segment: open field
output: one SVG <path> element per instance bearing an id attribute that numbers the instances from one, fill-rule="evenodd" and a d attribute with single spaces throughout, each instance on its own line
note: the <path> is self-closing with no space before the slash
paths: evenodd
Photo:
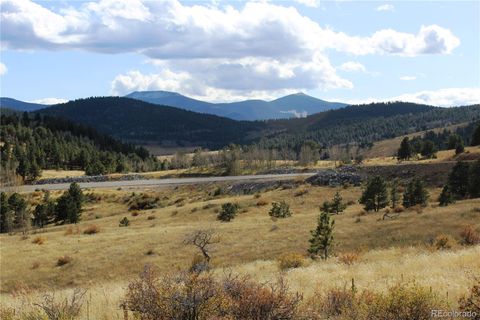
<path id="1" fill-rule="evenodd" d="M 275 279 L 280 272 L 276 259 L 283 254 L 293 252 L 305 255 L 311 230 L 315 227 L 320 203 L 331 199 L 337 190 L 349 205 L 343 214 L 336 216 L 335 251 L 337 256 L 354 252 L 359 259 L 351 266 L 344 265 L 336 258 L 327 261 L 307 262 L 304 267 L 288 271 L 286 275 L 292 290 L 300 290 L 309 296 L 318 285 L 324 288 L 343 285 L 355 277 L 358 287 L 380 290 L 400 279 L 408 280 L 415 279 L 441 293 L 447 292 L 453 304 L 467 290 L 472 274 L 480 273 L 480 247 L 464 247 L 456 243 L 451 250 L 438 252 L 429 244 L 437 235 L 444 234 L 458 240 L 460 231 L 467 225 L 480 229 L 480 199 L 464 200 L 448 207 L 437 207 L 436 200 L 441 189 L 430 189 L 432 202 L 424 209 L 405 210 L 396 220 L 381 220 L 382 213 L 365 213 L 357 202 L 362 190 L 357 187 L 341 188 L 315 187 L 299 182 L 299 186 L 289 189 L 278 189 L 262 192 L 257 195 L 212 195 L 220 184 L 189 185 L 159 189 L 148 188 L 139 192 L 158 199 L 158 208 L 138 211 L 128 209 L 128 200 L 132 198 L 132 192 L 124 190 L 93 190 L 92 200 L 85 205 L 82 222 L 76 225 L 54 226 L 31 232 L 26 240 L 21 234 L 0 236 L 2 303 L 15 305 L 20 300 L 12 298 L 11 293 L 28 288 L 30 298 L 44 291 L 57 290 L 61 294 L 75 287 L 90 288 L 90 311 L 97 318 L 112 314 L 118 314 L 105 319 L 120 318 L 118 304 L 128 282 L 136 276 L 146 264 L 153 264 L 163 272 L 186 269 L 196 252 L 194 248 L 182 244 L 185 235 L 199 229 L 213 229 L 220 237 L 220 242 L 212 247 L 213 265 L 219 274 L 226 269 L 249 274 L 262 281 Z M 290 218 L 273 220 L 268 215 L 271 201 L 287 200 L 294 215 Z M 221 203 L 234 202 L 240 205 L 240 213 L 232 222 L 224 223 L 215 219 Z M 29 193 L 29 201 L 33 204 L 41 200 L 42 192 Z M 57 260 L 63 256 L 68 256 L 73 260 L 64 266 L 57 266 Z M 119 220 L 127 216 L 131 223 L 129 227 L 119 227 Z M 94 224 L 99 232 L 90 235 L 82 233 Z M 42 244 L 33 243 L 39 237 Z M 52 196 L 58 196 L 61 192 L 55 191 Z"/>

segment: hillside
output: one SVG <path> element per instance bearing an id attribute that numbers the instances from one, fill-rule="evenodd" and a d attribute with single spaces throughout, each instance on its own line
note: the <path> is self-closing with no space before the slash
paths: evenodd
<path id="1" fill-rule="evenodd" d="M 324 146 L 329 146 L 341 144 L 369 144 L 376 141 L 393 138 L 398 136 L 439 127 L 443 127 L 458 123 L 480 119 L 480 105 L 476 105 L 450 108 L 443 108 L 399 102 L 392 103 L 379 103 L 364 105 L 352 106 L 320 113 L 301 119 L 268 121 L 270 130 L 278 130 L 276 135 L 268 137 L 263 137 L 260 142 L 261 146 L 269 148 L 279 148 L 284 147 L 299 149 L 305 140 L 313 140 Z"/>
<path id="2" fill-rule="evenodd" d="M 112 97 L 94 98 L 82 99 L 50 107 L 40 111 L 42 114 L 53 115 L 91 126 L 106 134 L 128 141 L 141 144 L 156 144 L 166 146 L 201 146 L 209 148 L 218 148 L 231 143 L 246 143 L 249 138 L 249 134 L 257 132 L 265 128 L 265 124 L 258 122 L 237 121 L 212 115 L 202 114 L 166 106 L 159 107 L 155 105 L 141 101 L 128 98 Z"/>
<path id="3" fill-rule="evenodd" d="M 8 115 L 2 114 L 1 121 L 0 139 L 1 145 L 1 182 L 8 184 L 15 173 L 27 181 L 34 180 L 39 177 L 42 169 L 69 169 L 84 170 L 88 174 L 100 174 L 118 172 L 155 170 L 159 169 L 159 163 L 155 158 L 151 157 L 146 149 L 123 143 L 109 136 L 104 135 L 89 127 L 77 124 L 67 120 L 37 114 L 34 118 L 25 114 L 21 116 L 17 113 L 12 113 Z"/>
<path id="4" fill-rule="evenodd" d="M 37 110 L 42 109 L 48 107 L 48 105 L 33 103 L 26 102 L 14 99 L 5 97 L 1 97 L 0 100 L 0 107 L 2 108 L 6 108 L 19 111 L 28 111 L 28 112 Z"/>
<path id="5" fill-rule="evenodd" d="M 305 140 L 313 140 L 321 145 L 328 146 L 343 144 L 366 144 L 411 133 L 473 120 L 480 118 L 480 105 L 451 108 L 444 108 L 400 102 L 392 103 L 381 103 L 353 106 L 318 113 L 304 118 L 273 120 L 262 122 L 237 121 L 212 115 L 203 114 L 165 106 L 161 107 L 134 99 L 114 97 L 102 97 L 77 100 L 43 109 L 41 113 L 69 119 L 91 126 L 102 132 L 123 140 L 138 144 L 148 144 L 166 147 L 193 146 L 200 146 L 211 149 L 218 149 L 231 143 L 240 144 L 258 144 L 263 147 L 280 149 L 286 147 L 298 151 Z"/>
<path id="6" fill-rule="evenodd" d="M 201 113 L 211 114 L 226 117 L 237 120 L 259 120 L 289 118 L 302 117 L 312 114 L 332 109 L 340 108 L 346 105 L 342 103 L 330 102 L 322 100 L 300 93 L 289 95 L 272 101 L 258 100 L 250 100 L 228 103 L 212 103 L 194 99 L 184 96 L 178 93 L 165 91 L 143 91 L 139 92 L 133 92 L 125 97 L 136 99 L 155 104 L 171 106 Z"/>

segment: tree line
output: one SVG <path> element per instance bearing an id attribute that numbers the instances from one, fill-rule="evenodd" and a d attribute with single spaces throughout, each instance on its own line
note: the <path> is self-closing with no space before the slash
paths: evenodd
<path id="1" fill-rule="evenodd" d="M 458 128 L 453 132 L 447 130 L 437 133 L 430 131 L 426 132 L 424 136 L 416 136 L 411 139 L 408 137 L 403 138 L 397 152 L 397 158 L 400 160 L 408 160 L 416 157 L 420 154 L 424 158 L 435 158 L 437 151 L 444 150 L 450 150 L 454 149 L 456 154 L 464 153 L 465 145 L 475 146 L 480 145 L 480 123 L 475 123 L 473 122 L 465 127 Z"/>
<path id="2" fill-rule="evenodd" d="M 25 112 L 21 115 L 14 113 L 1 116 L 0 138 L 2 145 L 0 149 L 2 176 L 15 173 L 27 181 L 35 180 L 41 173 L 41 169 L 85 170 L 87 175 L 95 175 L 115 172 L 140 171 L 150 171 L 160 169 L 161 165 L 146 149 L 123 143 L 108 136 L 98 133 L 94 129 L 73 123 L 67 120 L 37 114 L 33 116 Z"/>
<path id="3" fill-rule="evenodd" d="M 81 218 L 82 206 L 85 200 L 85 196 L 77 183 L 72 183 L 68 189 L 60 197 L 55 200 L 51 198 L 50 193 L 46 191 L 41 202 L 34 207 L 29 209 L 25 197 L 18 193 L 14 193 L 10 195 L 2 191 L 0 195 L 0 233 L 8 233 L 16 231 L 21 231 L 25 233 L 33 226 L 41 228 L 48 224 L 55 223 L 59 224 L 78 223 Z"/>

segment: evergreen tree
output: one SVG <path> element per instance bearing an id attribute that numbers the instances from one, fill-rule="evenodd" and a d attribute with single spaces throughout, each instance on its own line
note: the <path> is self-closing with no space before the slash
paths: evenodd
<path id="1" fill-rule="evenodd" d="M 403 197 L 403 206 L 407 208 L 412 206 L 419 205 L 426 206 L 427 201 L 429 196 L 428 192 L 425 188 L 424 184 L 422 180 L 418 178 L 413 178 L 407 185 Z"/>
<path id="2" fill-rule="evenodd" d="M 343 200 L 339 192 L 337 191 L 334 196 L 332 202 L 329 203 L 327 212 L 330 213 L 337 214 L 337 215 L 341 213 L 346 209 L 347 206 L 344 202 L 343 204 Z"/>
<path id="3" fill-rule="evenodd" d="M 449 150 L 454 149 L 456 148 L 458 144 L 462 143 L 463 145 L 463 142 L 461 138 L 458 134 L 452 134 L 448 136 L 447 149 Z"/>
<path id="4" fill-rule="evenodd" d="M 480 123 L 479 123 L 472 136 L 471 143 L 472 146 L 476 146 L 480 145 Z"/>
<path id="5" fill-rule="evenodd" d="M 459 161 L 455 165 L 449 175 L 448 180 L 448 184 L 450 188 L 451 192 L 456 199 L 461 199 L 466 197 L 468 193 L 468 189 L 469 173 L 470 168 L 469 164 L 465 162 Z"/>
<path id="6" fill-rule="evenodd" d="M 469 180 L 469 193 L 470 197 L 475 198 L 476 198 L 480 197 L 480 160 L 477 160 L 471 167 L 470 171 Z"/>
<path id="7" fill-rule="evenodd" d="M 311 231 L 312 238 L 309 240 L 310 244 L 308 251 L 311 255 L 313 257 L 320 255 L 322 259 L 326 260 L 330 254 L 330 250 L 333 244 L 334 236 L 333 237 L 334 225 L 335 222 L 328 212 L 322 211 L 321 212 L 318 218 L 318 224 L 315 230 Z"/>
<path id="8" fill-rule="evenodd" d="M 448 184 L 446 184 L 443 188 L 438 200 L 440 206 L 447 206 L 455 202 L 455 200 L 451 192 L 450 188 Z"/>
<path id="9" fill-rule="evenodd" d="M 24 198 L 18 193 L 14 193 L 9 197 L 8 201 L 8 205 L 13 212 L 14 216 L 14 228 L 20 229 L 25 233 L 30 226 L 30 222 L 29 215 L 27 211 L 27 204 Z"/>
<path id="10" fill-rule="evenodd" d="M 50 194 L 48 190 L 44 196 L 42 203 L 38 204 L 35 208 L 33 215 L 33 224 L 38 227 L 43 227 L 48 224 L 54 221 L 55 217 L 55 205 L 54 201 L 50 199 Z"/>
<path id="11" fill-rule="evenodd" d="M 425 140 L 422 147 L 421 154 L 422 156 L 429 159 L 432 158 L 436 157 L 436 153 L 437 151 L 435 145 L 432 141 L 428 140 Z"/>
<path id="12" fill-rule="evenodd" d="M 0 233 L 5 233 L 9 232 L 13 230 L 14 222 L 14 217 L 13 212 L 10 207 L 8 201 L 8 196 L 5 192 L 1 192 L 0 197 Z"/>
<path id="13" fill-rule="evenodd" d="M 38 204 L 35 208 L 33 215 L 33 225 L 42 228 L 48 223 L 48 219 L 47 210 L 46 206 L 43 204 Z"/>
<path id="14" fill-rule="evenodd" d="M 398 150 L 397 154 L 397 158 L 400 160 L 407 160 L 411 158 L 412 156 L 412 148 L 410 144 L 410 141 L 408 137 L 405 137 L 402 141 Z"/>
<path id="15" fill-rule="evenodd" d="M 231 221 L 236 216 L 238 209 L 238 205 L 233 203 L 226 203 L 222 205 L 222 209 L 219 214 L 218 213 L 217 219 L 222 221 L 227 222 Z"/>
<path id="16" fill-rule="evenodd" d="M 398 179 L 394 179 L 392 182 L 390 190 L 390 196 L 391 206 L 394 210 L 396 208 L 399 201 L 400 201 L 398 187 Z"/>
<path id="17" fill-rule="evenodd" d="M 289 205 L 284 201 L 278 202 L 280 203 L 274 202 L 272 203 L 272 207 L 270 211 L 269 210 L 269 215 L 274 218 L 285 218 L 289 217 L 293 214 L 291 213 Z"/>
<path id="18" fill-rule="evenodd" d="M 69 190 L 65 191 L 63 195 L 57 200 L 57 204 L 55 209 L 56 215 L 55 220 L 58 222 L 67 223 L 76 223 L 80 221 L 81 215 L 82 205 L 84 198 L 82 191 L 77 183 L 72 183 L 69 188 Z"/>
<path id="19" fill-rule="evenodd" d="M 369 179 L 360 199 L 360 203 L 364 205 L 365 210 L 369 211 L 373 210 L 377 212 L 388 205 L 388 195 L 386 182 L 381 176 L 376 176 Z"/>
<path id="20" fill-rule="evenodd" d="M 456 146 L 455 149 L 455 154 L 457 155 L 463 153 L 465 150 L 464 145 L 462 140 L 460 140 Z"/>

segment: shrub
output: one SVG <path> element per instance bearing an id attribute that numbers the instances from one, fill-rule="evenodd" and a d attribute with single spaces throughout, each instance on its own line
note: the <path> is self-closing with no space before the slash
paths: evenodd
<path id="1" fill-rule="evenodd" d="M 352 265 L 356 262 L 358 261 L 359 257 L 358 253 L 352 252 L 348 253 L 341 254 L 338 258 L 338 260 L 344 264 L 348 265 Z"/>
<path id="2" fill-rule="evenodd" d="M 255 204 L 258 206 L 263 206 L 268 205 L 269 202 L 263 199 L 261 199 Z"/>
<path id="3" fill-rule="evenodd" d="M 130 222 L 128 218 L 126 217 L 124 217 L 120 220 L 119 225 L 121 227 L 128 227 L 130 224 Z"/>
<path id="4" fill-rule="evenodd" d="M 147 220 L 152 220 L 156 219 L 156 216 L 152 215 L 151 215 L 147 217 Z"/>
<path id="5" fill-rule="evenodd" d="M 82 309 L 83 301 L 84 297 L 86 293 L 86 290 L 75 289 L 72 294 L 70 299 L 66 298 L 61 301 L 55 301 L 55 298 L 53 294 L 48 294 L 44 296 L 44 300 L 36 305 L 47 315 L 47 319 L 52 320 L 73 320 L 78 318 Z M 44 319 L 39 317 L 33 319 Z"/>
<path id="6" fill-rule="evenodd" d="M 284 201 L 278 202 L 280 203 L 274 202 L 272 203 L 272 207 L 269 213 L 270 216 L 276 218 L 284 218 L 289 217 L 293 214 L 291 213 L 289 205 Z"/>
<path id="7" fill-rule="evenodd" d="M 376 295 L 371 304 L 365 301 L 368 316 L 367 319 L 393 319 L 397 320 L 420 319 L 431 319 L 431 311 L 437 309 L 443 309 L 445 303 L 438 298 L 433 292 L 427 288 L 421 287 L 413 283 L 400 283 L 389 288 L 388 293 Z"/>
<path id="8" fill-rule="evenodd" d="M 224 289 L 224 295 L 229 301 L 226 314 L 235 319 L 243 320 L 258 319 L 273 320 L 277 319 L 292 320 L 298 318 L 298 306 L 303 297 L 297 293 L 290 293 L 286 282 L 281 278 L 268 286 L 254 282 L 247 277 L 230 276 L 222 280 L 222 286 Z"/>
<path id="9" fill-rule="evenodd" d="M 449 236 L 447 235 L 438 235 L 434 240 L 434 245 L 437 250 L 442 250 L 451 249 L 455 242 L 456 241 Z"/>
<path id="10" fill-rule="evenodd" d="M 279 267 L 281 270 L 285 270 L 289 269 L 302 267 L 304 264 L 304 258 L 301 254 L 290 252 L 292 253 L 286 253 L 279 256 L 277 260 L 278 262 Z"/>
<path id="11" fill-rule="evenodd" d="M 247 277 L 236 276 L 231 274 L 222 279 L 217 280 L 208 272 L 195 272 L 191 273 L 185 272 L 160 276 L 150 266 L 146 266 L 144 271 L 139 278 L 129 284 L 123 306 L 128 310 L 133 311 L 135 316 L 139 319 L 148 320 L 160 320 L 183 319 L 187 320 L 228 319 L 249 320 L 254 319 L 277 320 L 275 319 L 290 320 L 297 319 L 298 313 L 297 309 L 301 299 L 301 295 L 289 293 L 287 284 L 282 278 L 269 285 L 256 283 Z"/>
<path id="12" fill-rule="evenodd" d="M 46 239 L 44 237 L 38 236 L 36 237 L 32 240 L 33 245 L 34 244 L 36 244 L 41 245 L 45 243 L 46 241 Z"/>
<path id="13" fill-rule="evenodd" d="M 96 225 L 93 224 L 89 226 L 82 232 L 87 235 L 92 235 L 100 232 L 100 228 Z"/>
<path id="14" fill-rule="evenodd" d="M 34 262 L 31 267 L 32 270 L 38 269 L 40 267 L 40 263 L 38 262 Z"/>
<path id="15" fill-rule="evenodd" d="M 216 314 L 221 306 L 222 297 L 218 293 L 218 288 L 213 277 L 207 273 L 183 273 L 167 275 L 160 277 L 151 266 L 146 266 L 144 271 L 137 280 L 130 283 L 128 287 L 124 305 L 128 310 L 132 311 L 139 319 L 148 320 L 189 319 L 208 319 Z"/>
<path id="16" fill-rule="evenodd" d="M 146 210 L 153 209 L 158 207 L 158 203 L 160 199 L 157 197 L 153 197 L 149 195 L 145 194 L 141 194 L 139 195 L 135 195 L 130 199 L 128 203 L 129 207 L 129 210 Z"/>
<path id="17" fill-rule="evenodd" d="M 132 211 L 131 216 L 134 217 L 141 215 L 140 214 L 140 212 L 136 211 Z"/>
<path id="18" fill-rule="evenodd" d="M 224 222 L 228 222 L 232 220 L 233 220 L 237 213 L 239 208 L 237 204 L 231 203 L 226 203 L 222 205 L 222 209 L 218 215 L 217 214 L 217 219 Z"/>
<path id="19" fill-rule="evenodd" d="M 473 319 L 479 319 L 480 315 L 480 277 L 476 277 L 474 280 L 474 284 L 470 290 L 469 296 L 465 296 L 460 299 L 459 302 L 459 307 L 460 311 L 465 312 L 467 312 L 471 314 L 476 314 L 476 318 Z"/>
<path id="20" fill-rule="evenodd" d="M 479 244 L 480 242 L 480 233 L 473 228 L 473 226 L 467 226 L 460 232 L 461 242 L 464 245 L 472 245 Z"/>
<path id="21" fill-rule="evenodd" d="M 396 213 L 400 213 L 404 211 L 405 210 L 403 206 L 398 206 L 394 208 L 394 212 Z"/>
<path id="22" fill-rule="evenodd" d="M 74 259 L 67 255 L 65 255 L 63 256 L 58 258 L 57 261 L 56 265 L 58 266 L 62 266 L 71 263 L 73 260 Z"/>
<path id="23" fill-rule="evenodd" d="M 377 320 L 392 320 L 431 319 L 431 311 L 437 309 L 443 309 L 447 306 L 446 302 L 440 299 L 427 288 L 421 287 L 413 283 L 400 283 L 388 288 L 387 292 L 383 293 L 375 293 L 365 290 L 361 292 L 357 292 L 352 279 L 352 285 L 351 289 L 344 288 L 333 288 L 324 293 L 316 293 L 309 303 L 310 307 L 305 317 L 309 319 L 334 319 Z"/>
<path id="24" fill-rule="evenodd" d="M 297 190 L 299 191 L 295 192 L 294 196 L 297 197 L 304 196 L 302 195 L 308 194 L 308 189 L 300 189 L 302 190 Z"/>
<path id="25" fill-rule="evenodd" d="M 80 234 L 81 232 L 80 228 L 77 224 L 77 226 L 75 226 L 75 230 L 72 226 L 68 226 L 66 229 L 64 234 L 65 236 L 75 234 Z"/>

